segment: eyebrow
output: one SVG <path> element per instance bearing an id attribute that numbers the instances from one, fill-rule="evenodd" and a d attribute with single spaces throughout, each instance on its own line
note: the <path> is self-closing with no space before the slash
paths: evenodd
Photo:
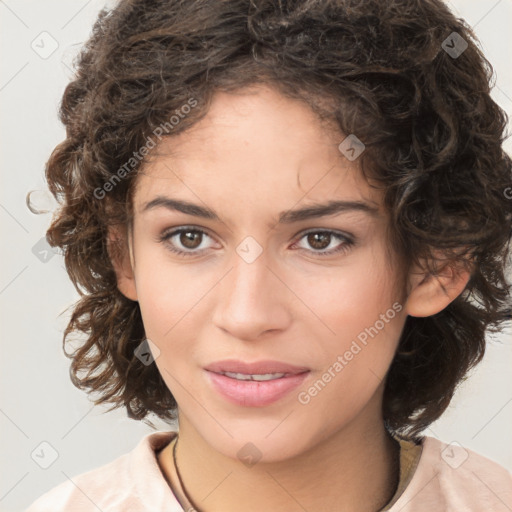
<path id="1" fill-rule="evenodd" d="M 359 211 L 374 216 L 378 216 L 378 208 L 375 207 L 365 202 L 360 201 L 332 200 L 326 203 L 318 203 L 296 209 L 283 211 L 278 216 L 277 224 L 289 224 L 305 220 L 328 216 L 340 213 Z M 190 215 L 211 220 L 222 221 L 215 211 L 209 208 L 183 200 L 175 199 L 163 196 L 158 196 L 143 205 L 141 212 L 145 212 L 154 209 L 162 207 L 174 211 L 178 211 Z"/>

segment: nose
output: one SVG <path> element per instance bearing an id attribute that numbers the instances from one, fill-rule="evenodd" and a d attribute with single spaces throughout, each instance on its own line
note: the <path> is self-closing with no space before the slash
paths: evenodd
<path id="1" fill-rule="evenodd" d="M 277 332 L 286 329 L 291 320 L 291 315 L 287 305 L 293 295 L 286 285 L 282 276 L 270 267 L 266 252 L 265 250 L 254 262 L 249 263 L 235 253 L 233 260 L 233 267 L 217 286 L 217 298 L 213 321 L 214 325 L 238 339 L 249 340 L 255 340 L 270 332 Z"/>

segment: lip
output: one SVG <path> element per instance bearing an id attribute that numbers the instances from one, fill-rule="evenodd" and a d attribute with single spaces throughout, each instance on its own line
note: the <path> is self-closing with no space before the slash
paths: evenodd
<path id="1" fill-rule="evenodd" d="M 300 385 L 306 379 L 310 372 L 308 371 L 288 375 L 277 379 L 266 381 L 253 381 L 249 380 L 243 381 L 210 371 L 206 371 L 207 379 L 212 387 L 229 402 L 239 406 L 252 407 L 263 407 L 278 401 Z"/>
<path id="2" fill-rule="evenodd" d="M 271 360 L 263 360 L 250 363 L 239 360 L 229 359 L 215 362 L 205 367 L 205 370 L 218 374 L 224 372 L 228 372 L 248 374 L 284 373 L 288 375 L 296 375 L 309 371 L 310 369 L 306 367 L 301 367 L 282 362 Z"/>

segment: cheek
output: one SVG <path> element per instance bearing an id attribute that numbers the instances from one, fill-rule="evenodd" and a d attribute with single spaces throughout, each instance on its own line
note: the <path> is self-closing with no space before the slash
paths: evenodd
<path id="1" fill-rule="evenodd" d="M 160 250 L 139 255 L 140 266 L 136 272 L 137 294 L 147 337 L 159 340 L 163 345 L 168 345 L 168 340 L 172 338 L 181 337 L 182 330 L 191 328 L 189 324 L 201 310 L 201 303 L 207 295 L 214 282 L 211 275 L 202 275 L 197 266 L 173 263 L 166 260 L 164 251 Z"/>
<path id="2" fill-rule="evenodd" d="M 330 269 L 329 274 L 318 274 L 314 282 L 303 283 L 299 292 L 305 298 L 304 302 L 316 315 L 308 315 L 308 325 L 314 339 L 322 340 L 322 346 L 318 349 L 323 351 L 326 366 L 334 363 L 340 354 L 347 363 L 343 370 L 347 378 L 359 380 L 359 375 L 364 375 L 364 380 L 373 373 L 380 378 L 384 376 L 394 355 L 405 319 L 402 306 L 394 292 L 394 276 L 385 259 L 376 251 L 369 250 L 359 252 L 358 257 L 347 261 L 346 265 Z"/>
<path id="3" fill-rule="evenodd" d="M 304 303 L 311 308 L 326 325 L 339 336 L 354 335 L 359 331 L 374 324 L 399 298 L 394 293 L 394 276 L 384 260 L 368 250 L 360 253 L 340 266 L 327 269 L 317 273 L 312 280 L 303 281 L 299 292 L 304 299 Z"/>

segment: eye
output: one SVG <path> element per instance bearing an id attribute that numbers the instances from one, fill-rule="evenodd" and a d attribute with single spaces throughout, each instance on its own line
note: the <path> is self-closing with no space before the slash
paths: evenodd
<path id="1" fill-rule="evenodd" d="M 300 247 L 300 248 L 319 255 L 321 256 L 334 254 L 348 251 L 355 243 L 353 237 L 330 230 L 312 230 L 303 234 L 300 240 L 306 239 L 307 244 L 315 250 L 311 251 L 309 248 Z M 338 240 L 338 243 L 332 243 Z"/>
<path id="2" fill-rule="evenodd" d="M 184 226 L 174 230 L 165 232 L 159 236 L 158 241 L 164 243 L 170 251 L 180 255 L 193 255 L 202 252 L 209 247 L 201 247 L 204 237 L 211 238 L 206 232 L 197 228 Z"/>

